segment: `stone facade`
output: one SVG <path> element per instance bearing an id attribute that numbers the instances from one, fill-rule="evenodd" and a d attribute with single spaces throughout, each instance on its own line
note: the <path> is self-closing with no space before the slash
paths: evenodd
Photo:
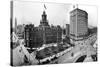
<path id="1" fill-rule="evenodd" d="M 88 33 L 88 13 L 87 12 L 77 8 L 75 9 L 74 10 L 70 12 L 70 34 L 71 38 L 76 39 L 80 38 L 78 39 L 80 39 L 87 35 Z"/>
<path id="2" fill-rule="evenodd" d="M 25 27 L 25 31 L 24 35 L 27 48 L 28 47 L 33 47 L 31 48 L 36 47 L 40 47 L 44 44 L 46 44 L 60 42 L 62 38 L 62 30 L 60 26 L 59 25 L 57 26 L 51 26 L 49 25 L 47 20 L 47 16 L 45 12 L 45 10 L 42 15 L 42 20 L 40 21 L 40 25 L 37 27 L 36 27 L 32 24 L 26 25 Z"/>

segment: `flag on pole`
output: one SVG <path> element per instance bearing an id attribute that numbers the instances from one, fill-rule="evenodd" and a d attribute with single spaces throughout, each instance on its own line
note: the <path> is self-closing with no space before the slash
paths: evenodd
<path id="1" fill-rule="evenodd" d="M 44 3 L 44 8 L 47 9 L 45 4 Z"/>

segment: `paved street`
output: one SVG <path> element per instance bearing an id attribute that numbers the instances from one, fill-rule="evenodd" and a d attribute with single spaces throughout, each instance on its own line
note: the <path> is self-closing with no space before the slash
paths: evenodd
<path id="1" fill-rule="evenodd" d="M 14 49 L 13 50 L 13 61 L 14 65 L 20 65 L 24 64 L 24 57 L 26 54 L 26 58 L 27 57 L 29 62 L 31 63 L 29 64 L 37 64 L 38 62 L 35 58 L 34 52 L 33 51 L 30 55 L 29 53 L 24 46 L 25 45 L 20 44 L 19 46 Z"/>
<path id="2" fill-rule="evenodd" d="M 64 55 L 60 57 L 59 56 L 58 63 L 72 63 L 76 61 L 79 57 L 83 55 L 87 55 L 85 62 L 86 61 L 92 61 L 90 57 L 90 55 L 92 55 L 96 54 L 97 51 L 95 50 L 91 44 L 91 42 L 95 42 L 96 40 L 96 38 L 94 34 L 92 37 L 87 39 L 85 42 L 84 44 L 83 42 L 83 45 L 78 44 L 69 52 L 64 54 Z M 73 53 L 73 57 L 72 55 Z M 89 39 L 90 39 L 90 40 L 89 41 Z M 92 40 L 91 41 L 91 39 L 92 39 Z M 82 42 L 82 41 L 81 40 L 81 42 Z"/>
<path id="3" fill-rule="evenodd" d="M 23 59 L 24 57 L 24 53 L 22 52 L 18 52 L 22 49 L 21 48 L 19 45 L 17 48 L 13 49 L 13 57 L 12 55 L 13 59 L 13 65 L 20 65 L 24 63 Z"/>
<path id="4" fill-rule="evenodd" d="M 96 39 L 95 35 L 93 36 L 92 37 L 87 39 L 83 41 L 81 41 L 77 42 L 81 44 L 78 44 L 75 46 L 70 50 L 67 49 L 67 52 L 66 50 L 62 52 L 61 53 L 62 56 L 59 56 L 58 59 L 56 59 L 53 61 L 49 63 L 54 63 L 52 62 L 56 63 L 54 62 L 61 63 L 72 63 L 76 62 L 77 59 L 82 56 L 85 55 L 87 56 L 85 60 L 84 61 L 84 62 L 93 61 L 90 56 L 91 55 L 97 54 L 96 53 L 96 51 L 92 45 L 93 45 L 94 42 L 95 44 Z M 20 40 L 20 45 L 14 49 L 13 50 L 13 61 L 14 65 L 21 65 L 25 64 L 24 60 L 25 56 L 25 54 L 28 59 L 29 63 L 35 65 L 39 63 L 38 60 L 35 59 L 35 53 L 34 52 L 30 53 L 28 52 L 26 48 L 25 49 L 23 42 L 22 44 L 22 40 Z M 83 43 L 85 45 L 80 45 Z M 91 42 L 93 42 L 92 44 L 91 46 Z"/>

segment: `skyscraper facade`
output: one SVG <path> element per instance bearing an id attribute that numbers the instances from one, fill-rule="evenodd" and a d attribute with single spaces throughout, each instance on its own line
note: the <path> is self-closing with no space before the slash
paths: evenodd
<path id="1" fill-rule="evenodd" d="M 88 34 L 88 13 L 85 11 L 78 8 L 74 9 L 74 10 L 70 12 L 70 37 L 73 39 L 77 40 L 84 37 Z"/>
<path id="2" fill-rule="evenodd" d="M 66 24 L 66 36 L 69 37 L 69 30 L 70 32 L 69 27 L 70 27 L 69 24 Z"/>

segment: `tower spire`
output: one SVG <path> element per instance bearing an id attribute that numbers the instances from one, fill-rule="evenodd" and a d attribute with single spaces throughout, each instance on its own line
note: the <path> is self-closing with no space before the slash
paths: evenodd
<path id="1" fill-rule="evenodd" d="M 47 18 L 47 15 L 45 10 L 47 9 L 45 4 L 44 3 L 44 8 L 42 16 L 42 20 L 40 22 L 40 26 L 49 26 Z"/>

